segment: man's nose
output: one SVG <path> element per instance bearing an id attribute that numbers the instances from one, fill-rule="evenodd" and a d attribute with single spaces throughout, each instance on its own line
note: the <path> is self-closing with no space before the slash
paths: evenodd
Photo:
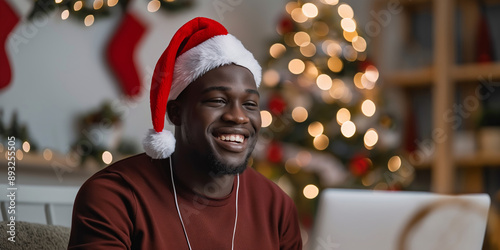
<path id="1" fill-rule="evenodd" d="M 229 121 L 233 122 L 237 124 L 241 124 L 248 123 L 249 119 L 246 112 L 242 106 L 236 103 L 233 104 L 229 105 L 228 105 L 227 109 L 222 118 L 225 121 Z"/>

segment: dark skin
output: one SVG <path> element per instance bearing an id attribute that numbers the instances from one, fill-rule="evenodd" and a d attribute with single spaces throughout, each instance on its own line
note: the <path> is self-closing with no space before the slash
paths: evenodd
<path id="1" fill-rule="evenodd" d="M 248 159 L 255 146 L 261 125 L 259 102 L 259 95 L 253 75 L 248 69 L 235 65 L 228 65 L 219 67 L 208 72 L 189 85 L 176 100 L 169 101 L 167 105 L 167 112 L 170 120 L 175 126 L 176 149 L 172 156 L 174 177 L 195 192 L 209 197 L 216 198 L 227 196 L 232 190 L 235 174 L 243 172 L 246 167 Z"/>

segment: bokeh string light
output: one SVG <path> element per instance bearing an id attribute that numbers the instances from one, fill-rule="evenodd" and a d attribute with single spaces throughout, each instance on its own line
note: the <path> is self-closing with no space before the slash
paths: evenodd
<path id="1" fill-rule="evenodd" d="M 270 55 L 274 58 L 278 58 L 279 57 L 284 53 L 286 52 L 286 48 L 283 44 L 279 43 L 276 43 L 272 45 L 269 50 Z"/>
<path id="2" fill-rule="evenodd" d="M 148 11 L 153 13 L 159 10 L 161 6 L 161 2 L 157 0 L 153 0 L 148 3 L 147 8 Z"/>
<path id="3" fill-rule="evenodd" d="M 260 112 L 261 116 L 261 127 L 266 128 L 264 127 L 268 127 L 271 124 L 273 119 L 272 120 L 272 115 L 269 111 L 265 110 L 263 110 Z"/>
<path id="4" fill-rule="evenodd" d="M 308 117 L 308 111 L 303 107 L 299 106 L 299 107 L 294 108 L 292 112 L 292 117 L 295 122 L 300 123 L 304 122 Z"/>
<path id="5" fill-rule="evenodd" d="M 123 14 L 120 12 L 113 11 L 110 9 L 118 5 L 125 12 L 130 1 L 110 0 L 54 0 L 49 2 L 43 1 L 34 1 L 42 4 L 35 4 L 35 7 L 29 17 L 31 19 L 43 12 L 55 10 L 61 10 L 60 16 L 63 21 L 73 17 L 81 19 L 83 24 L 88 27 L 93 25 L 94 22 L 104 17 L 118 13 Z M 193 0 L 146 0 L 147 4 L 146 8 L 148 12 L 156 12 L 161 9 L 169 11 L 176 11 L 192 5 Z M 44 7 L 38 7 L 36 6 L 43 6 Z"/>

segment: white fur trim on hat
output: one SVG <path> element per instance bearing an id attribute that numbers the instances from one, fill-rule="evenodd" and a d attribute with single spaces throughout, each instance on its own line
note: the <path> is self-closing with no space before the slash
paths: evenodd
<path id="1" fill-rule="evenodd" d="M 145 151 L 147 155 L 154 159 L 164 159 L 169 157 L 173 153 L 175 149 L 175 145 L 176 141 L 171 131 L 164 130 L 159 133 L 153 129 L 149 129 L 147 134 L 142 143 Z"/>
<path id="2" fill-rule="evenodd" d="M 237 38 L 230 34 L 215 36 L 207 40 L 185 52 L 177 58 L 174 69 L 173 80 L 170 94 L 168 100 L 175 100 L 179 95 L 189 84 L 209 71 L 218 67 L 234 63 L 235 64 L 247 68 L 253 74 L 257 87 L 261 84 L 261 67 L 252 55 Z"/>

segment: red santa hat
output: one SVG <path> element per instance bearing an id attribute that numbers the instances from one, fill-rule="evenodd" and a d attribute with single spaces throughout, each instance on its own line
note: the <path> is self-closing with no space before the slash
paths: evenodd
<path id="1" fill-rule="evenodd" d="M 209 71 L 223 65 L 234 64 L 250 69 L 258 88 L 261 80 L 261 67 L 252 55 L 237 38 L 227 32 L 225 27 L 212 19 L 197 17 L 183 25 L 174 35 L 170 43 L 159 59 L 154 71 L 150 93 L 150 105 L 153 125 L 154 129 L 150 129 L 143 141 L 143 146 L 147 155 L 155 159 L 162 159 L 167 158 L 175 151 L 175 139 L 172 133 L 164 129 L 167 101 L 176 99 L 188 85 Z"/>

